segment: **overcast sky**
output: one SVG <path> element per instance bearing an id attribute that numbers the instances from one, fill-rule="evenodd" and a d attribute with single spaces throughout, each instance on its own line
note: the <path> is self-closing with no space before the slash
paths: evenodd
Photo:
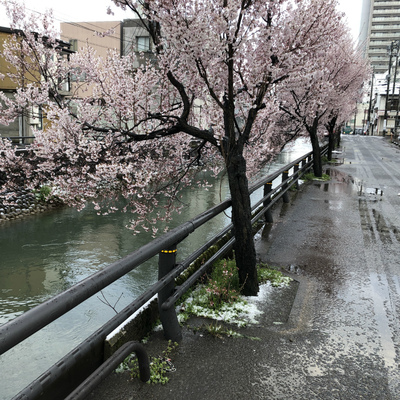
<path id="1" fill-rule="evenodd" d="M 355 40 L 357 40 L 359 34 L 359 30 L 361 17 L 362 4 L 362 0 L 338 0 L 339 4 L 339 10 L 346 13 L 347 18 L 349 27 Z"/>
<path id="2" fill-rule="evenodd" d="M 26 7 L 33 11 L 42 12 L 49 8 L 53 9 L 55 18 L 59 22 L 68 22 L 72 21 L 76 22 L 87 21 L 121 20 L 125 18 L 129 18 L 132 14 L 128 12 L 124 13 L 119 9 L 114 6 L 112 8 L 116 11 L 114 16 L 107 15 L 106 8 L 112 4 L 111 0 L 25 0 Z M 361 11 L 362 0 L 338 0 L 340 10 L 345 12 L 348 18 L 348 24 L 356 40 L 359 31 L 359 27 Z M 4 15 L 4 12 L 1 6 L 0 11 L 0 25 L 5 26 L 9 25 Z"/>

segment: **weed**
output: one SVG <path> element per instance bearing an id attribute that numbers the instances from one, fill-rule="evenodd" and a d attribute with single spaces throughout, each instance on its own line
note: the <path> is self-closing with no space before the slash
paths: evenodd
<path id="1" fill-rule="evenodd" d="M 221 338 L 225 331 L 222 325 L 221 325 L 216 322 L 213 322 L 206 326 L 206 331 L 213 336 Z"/>
<path id="2" fill-rule="evenodd" d="M 51 187 L 50 187 L 46 185 L 43 185 L 39 188 L 41 189 L 35 190 L 33 191 L 36 197 L 39 201 L 46 201 L 50 195 L 52 190 Z"/>
<path id="3" fill-rule="evenodd" d="M 321 181 L 328 181 L 332 178 L 330 176 L 326 174 L 322 174 L 322 177 L 317 177 L 312 173 L 308 173 L 304 175 L 303 176 L 303 180 L 308 181 L 318 180 Z"/>
<path id="4" fill-rule="evenodd" d="M 146 383 L 153 384 L 165 384 L 170 380 L 166 373 L 176 371 L 172 363 L 170 357 L 172 352 L 177 348 L 178 344 L 170 341 L 168 343 L 167 349 L 163 351 L 161 356 L 157 357 L 152 357 L 150 360 L 150 380 Z M 129 371 L 132 379 L 138 378 L 140 377 L 139 370 L 139 366 L 138 361 L 134 354 L 132 354 L 126 358 L 116 370 L 118 372 Z"/>
<path id="5" fill-rule="evenodd" d="M 223 259 L 215 264 L 213 271 L 206 287 L 207 295 L 210 307 L 218 309 L 223 304 L 237 302 L 240 290 L 239 281 L 236 264 L 234 260 L 229 260 Z"/>
<path id="6" fill-rule="evenodd" d="M 215 321 L 206 326 L 206 330 L 209 334 L 218 338 L 222 338 L 223 336 L 241 338 L 244 336 L 229 328 L 225 328 L 220 324 L 219 324 Z"/>
<path id="7" fill-rule="evenodd" d="M 259 282 L 261 283 L 269 281 L 272 286 L 274 287 L 278 287 L 288 285 L 292 279 L 289 277 L 284 276 L 281 272 L 274 268 L 269 266 L 266 264 L 260 264 L 258 267 L 257 271 L 258 277 Z"/>

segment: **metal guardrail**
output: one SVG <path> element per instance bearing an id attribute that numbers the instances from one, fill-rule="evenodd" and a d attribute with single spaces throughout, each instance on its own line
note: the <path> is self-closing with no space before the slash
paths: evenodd
<path id="1" fill-rule="evenodd" d="M 148 356 L 144 348 L 141 344 L 133 342 L 128 342 L 122 346 L 91 375 L 84 381 L 69 395 L 64 400 L 81 400 L 86 398 L 91 392 L 105 378 L 123 362 L 126 357 L 133 352 L 135 352 L 138 362 L 140 379 L 144 382 L 148 381 L 150 378 L 150 368 Z"/>
<path id="2" fill-rule="evenodd" d="M 113 263 L 61 293 L 39 305 L 0 327 L 0 355 L 7 351 L 49 324 L 129 272 L 154 256 L 159 254 L 159 280 L 146 291 L 47 371 L 19 393 L 14 399 L 54 399 L 54 392 L 59 399 L 62 392 L 65 396 L 98 368 L 103 362 L 102 346 L 108 334 L 118 327 L 130 316 L 157 294 L 160 317 L 166 338 L 176 341 L 181 339 L 181 331 L 175 311 L 174 304 L 206 271 L 216 259 L 220 258 L 232 248 L 235 239 L 233 237 L 179 287 L 175 288 L 175 279 L 184 271 L 202 254 L 230 232 L 232 225 L 228 226 L 180 263 L 176 264 L 176 253 L 177 245 L 192 232 L 231 206 L 231 200 L 228 199 L 188 221 L 123 258 Z M 264 186 L 264 194 L 262 199 L 252 206 L 255 215 L 252 221 L 254 223 L 262 218 L 267 222 L 272 222 L 271 208 L 281 197 L 285 203 L 289 201 L 288 191 L 312 167 L 312 151 L 255 183 L 249 188 L 251 193 Z M 90 353 L 92 366 L 82 366 Z M 64 388 L 60 383 L 65 376 L 69 376 L 68 382 Z M 281 183 L 272 189 L 272 182 L 282 177 Z M 327 153 L 327 145 L 321 149 L 323 154 Z M 71 381 L 81 379 L 71 388 Z"/>

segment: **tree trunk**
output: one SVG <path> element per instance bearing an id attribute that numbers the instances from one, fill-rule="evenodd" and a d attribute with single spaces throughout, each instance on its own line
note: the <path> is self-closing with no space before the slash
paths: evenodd
<path id="1" fill-rule="evenodd" d="M 256 265 L 256 254 L 251 221 L 251 205 L 246 172 L 246 162 L 243 154 L 246 136 L 238 132 L 235 125 L 234 67 L 234 52 L 233 45 L 229 43 L 228 48 L 229 59 L 228 64 L 228 89 L 224 96 L 224 112 L 225 144 L 224 155 L 227 171 L 232 202 L 232 221 L 234 229 L 235 241 L 235 256 L 239 277 L 239 282 L 241 286 L 241 293 L 246 296 L 256 296 L 259 290 Z"/>
<path id="2" fill-rule="evenodd" d="M 309 133 L 312 145 L 313 153 L 313 170 L 315 177 L 322 177 L 322 162 L 318 136 L 317 131 L 318 133 L 318 122 L 319 122 L 318 118 L 315 118 L 312 126 L 307 126 L 307 130 Z"/>
<path id="3" fill-rule="evenodd" d="M 259 290 L 256 265 L 256 254 L 251 222 L 251 208 L 250 197 L 248 189 L 248 181 L 246 175 L 246 162 L 242 154 L 238 150 L 235 155 L 231 153 L 230 162 L 227 168 L 230 190 L 232 201 L 232 220 L 234 227 L 234 234 L 236 239 L 235 248 L 235 257 L 239 275 L 239 280 L 242 290 L 242 294 L 248 296 L 256 296 Z"/>
<path id="4" fill-rule="evenodd" d="M 335 132 L 337 117 L 332 117 L 326 125 L 325 125 L 328 131 L 328 140 L 329 138 L 328 145 L 328 160 L 331 161 L 332 159 L 332 155 L 333 151 L 336 147 L 337 140 Z"/>
<path id="5" fill-rule="evenodd" d="M 340 126 L 337 130 L 336 135 L 336 147 L 340 147 L 341 141 L 341 128 Z"/>
<path id="6" fill-rule="evenodd" d="M 329 132 L 328 139 L 328 160 L 331 161 L 332 159 L 332 154 L 335 147 L 335 139 L 334 134 L 333 132 Z"/>

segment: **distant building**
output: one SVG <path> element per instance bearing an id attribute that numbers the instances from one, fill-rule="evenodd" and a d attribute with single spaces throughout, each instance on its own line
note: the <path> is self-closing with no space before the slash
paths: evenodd
<path id="1" fill-rule="evenodd" d="M 61 39 L 70 43 L 72 49 L 76 51 L 88 45 L 95 49 L 97 54 L 102 57 L 106 56 L 109 49 L 116 49 L 120 55 L 123 56 L 133 53 L 142 54 L 145 59 L 152 59 L 152 41 L 147 30 L 140 19 L 128 19 L 123 21 L 75 22 L 65 22 L 60 24 L 61 30 Z M 132 67 L 136 68 L 140 65 L 138 63 Z"/>
<path id="2" fill-rule="evenodd" d="M 60 24 L 61 34 L 61 41 L 69 42 L 72 50 L 78 52 L 83 48 L 89 46 L 93 48 L 98 56 L 102 57 L 106 57 L 109 50 L 114 49 L 120 52 L 121 44 L 121 21 L 100 21 L 98 22 L 64 22 Z M 75 72 L 77 73 L 70 77 L 73 90 L 78 90 L 77 96 L 91 96 L 92 93 L 90 89 L 79 92 L 79 82 L 83 80 L 84 76 L 78 71 Z"/>
<path id="3" fill-rule="evenodd" d="M 399 67 L 400 43 L 400 0 L 363 0 L 359 41 L 364 51 L 364 55 L 368 58 L 373 68 L 374 74 L 368 89 L 368 99 L 365 99 L 358 116 L 357 120 L 363 120 L 363 130 L 369 134 L 378 135 L 390 134 L 398 130 L 395 122 L 398 118 L 399 92 L 399 79 L 400 71 Z"/>
<path id="4" fill-rule="evenodd" d="M 370 95 L 371 107 L 371 125 L 370 130 L 372 135 L 394 134 L 398 135 L 398 121 L 400 112 L 399 93 L 400 86 L 397 81 L 393 89 L 393 78 L 388 89 L 387 71 L 383 74 L 375 74 L 374 79 L 374 84 Z"/>
<path id="5" fill-rule="evenodd" d="M 376 73 L 381 74 L 388 70 L 389 57 L 388 50 L 392 42 L 400 40 L 400 0 L 363 0 L 363 4 L 360 28 L 360 43 L 364 46 L 365 52 L 369 59 Z"/>
<path id="6" fill-rule="evenodd" d="M 108 49 L 113 49 L 120 50 L 121 40 L 121 21 L 103 21 L 99 22 L 64 22 L 60 24 L 61 34 L 61 40 L 71 43 L 71 49 L 78 52 L 82 47 L 90 46 L 94 48 L 99 56 L 106 57 Z"/>
<path id="7" fill-rule="evenodd" d="M 46 120 L 41 107 L 35 106 L 29 107 L 22 110 L 17 118 L 9 125 L 0 125 L 0 136 L 9 138 L 16 144 L 25 145 L 32 141 L 33 135 L 33 128 L 40 130 L 44 128 L 46 124 Z M 8 98 L 13 98 L 18 88 L 17 84 L 5 75 L 5 79 L 0 79 L 0 91 L 4 93 Z M 0 27 L 0 49 L 2 50 L 5 42 L 13 35 L 17 33 L 23 35 L 23 31 L 18 31 L 5 27 Z M 41 78 L 38 67 L 32 63 L 32 69 L 26 72 L 26 82 L 34 83 L 39 82 Z M 70 84 L 69 79 L 58 83 L 57 91 L 60 96 L 67 96 L 70 92 Z M 62 55 L 68 57 L 71 52 L 69 44 L 60 40 L 57 44 L 58 50 L 60 50 Z M 4 58 L 0 58 L 0 70 L 4 75 L 8 71 L 13 68 Z"/>
<path id="8" fill-rule="evenodd" d="M 155 57 L 153 51 L 153 45 L 152 40 L 147 30 L 143 25 L 142 21 L 138 19 L 127 19 L 122 22 L 121 37 L 121 55 L 130 55 L 132 52 L 136 53 L 138 61 L 133 65 L 133 68 L 138 68 L 143 62 L 148 61 L 155 62 Z"/>

